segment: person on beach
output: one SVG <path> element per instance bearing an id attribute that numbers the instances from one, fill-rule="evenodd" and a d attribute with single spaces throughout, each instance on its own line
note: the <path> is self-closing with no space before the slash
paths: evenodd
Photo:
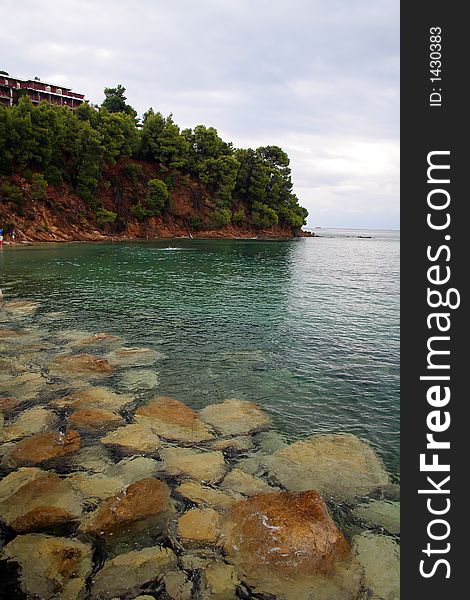
<path id="1" fill-rule="evenodd" d="M 13 229 L 10 234 L 10 238 L 12 243 L 16 242 L 15 241 L 16 235 L 15 237 L 15 232 Z"/>
<path id="2" fill-rule="evenodd" d="M 0 246 L 4 245 L 3 244 L 3 230 L 4 229 L 0 228 Z"/>

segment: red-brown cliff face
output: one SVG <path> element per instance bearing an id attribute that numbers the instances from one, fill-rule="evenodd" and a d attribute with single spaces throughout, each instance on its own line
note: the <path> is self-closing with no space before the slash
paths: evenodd
<path id="1" fill-rule="evenodd" d="M 147 192 L 144 182 L 150 179 L 168 177 L 169 173 L 163 173 L 155 163 L 127 159 L 120 161 L 109 169 L 95 196 L 97 205 L 118 215 L 113 223 L 100 224 L 95 211 L 65 184 L 48 186 L 44 199 L 33 200 L 31 186 L 26 179 L 16 176 L 4 179 L 21 188 L 23 197 L 21 202 L 11 201 L 0 192 L 0 228 L 4 229 L 5 242 L 9 241 L 9 232 L 14 229 L 17 241 L 101 241 L 109 239 L 140 239 L 181 237 L 222 238 L 250 238 L 254 237 L 283 238 L 310 236 L 308 232 L 293 229 L 285 224 L 279 224 L 267 229 L 259 229 L 250 224 L 248 211 L 241 200 L 236 208 L 244 208 L 247 216 L 238 224 L 230 224 L 218 229 L 211 227 L 211 215 L 217 204 L 205 187 L 195 180 L 175 175 L 171 188 L 170 206 L 168 211 L 157 217 L 149 217 L 144 220 L 136 219 L 130 211 L 137 201 L 144 199 Z M 140 165 L 142 172 L 142 181 L 131 181 L 126 177 L 124 169 L 130 162 Z"/>

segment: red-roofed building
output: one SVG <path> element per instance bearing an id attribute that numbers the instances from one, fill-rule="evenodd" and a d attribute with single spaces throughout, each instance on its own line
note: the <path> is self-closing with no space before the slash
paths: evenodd
<path id="1" fill-rule="evenodd" d="M 0 72 L 0 104 L 10 106 L 17 103 L 20 97 L 24 95 L 28 96 L 35 105 L 44 100 L 52 104 L 62 105 L 74 109 L 84 102 L 84 94 L 72 92 L 70 88 L 53 84 L 42 82 L 38 78 L 32 79 L 22 79 Z"/>

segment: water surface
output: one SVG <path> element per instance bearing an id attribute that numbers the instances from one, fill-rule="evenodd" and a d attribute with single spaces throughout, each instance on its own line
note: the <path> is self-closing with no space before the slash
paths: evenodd
<path id="1" fill-rule="evenodd" d="M 399 232 L 318 230 L 319 238 L 280 241 L 238 240 L 164 240 L 143 242 L 83 243 L 6 247 L 0 250 L 1 288 L 10 295 L 41 301 L 41 313 L 61 311 L 63 315 L 46 325 L 53 329 L 83 329 L 93 333 L 105 331 L 121 336 L 128 345 L 155 347 L 168 357 L 158 365 L 159 393 L 176 397 L 196 409 L 230 397 L 256 401 L 272 416 L 276 427 L 292 441 L 313 433 L 347 431 L 369 439 L 379 452 L 392 473 L 398 474 L 399 448 Z"/>

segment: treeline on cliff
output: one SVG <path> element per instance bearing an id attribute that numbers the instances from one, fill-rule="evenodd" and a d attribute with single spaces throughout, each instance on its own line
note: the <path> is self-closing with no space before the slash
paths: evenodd
<path id="1" fill-rule="evenodd" d="M 149 109 L 139 123 L 134 109 L 127 104 L 123 86 L 105 89 L 105 100 L 99 108 L 83 104 L 75 110 L 43 102 L 34 106 L 27 97 L 22 97 L 16 106 L 0 108 L 0 199 L 17 205 L 18 212 L 24 211 L 29 198 L 36 201 L 45 198 L 48 187 L 65 185 L 84 200 L 99 224 L 114 223 L 118 213 L 103 206 L 97 191 L 100 186 L 114 185 L 109 173 L 117 162 L 127 158 L 124 173 L 130 185 L 135 184 L 139 191 L 134 196 L 129 218 L 142 221 L 171 211 L 171 193 L 176 179 L 186 185 L 195 180 L 203 186 L 211 199 L 210 228 L 220 228 L 225 225 L 246 223 L 257 228 L 266 229 L 279 224 L 298 230 L 305 222 L 307 213 L 294 194 L 288 155 L 277 146 L 244 149 L 234 148 L 232 144 L 221 139 L 215 128 L 202 125 L 181 130 L 171 117 Z M 158 177 L 144 181 L 145 173 L 138 161 L 149 161 L 158 166 Z M 14 176 L 20 176 L 29 183 L 28 196 Z M 190 225 L 193 229 L 204 228 L 204 224 L 196 216 Z"/>

